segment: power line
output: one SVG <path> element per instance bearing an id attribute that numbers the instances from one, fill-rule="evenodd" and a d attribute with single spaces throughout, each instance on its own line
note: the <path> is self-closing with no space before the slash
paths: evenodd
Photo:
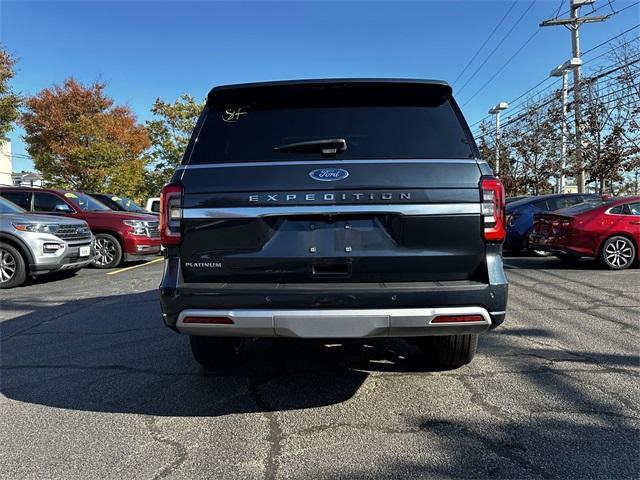
<path id="1" fill-rule="evenodd" d="M 452 83 L 453 86 L 466 71 L 489 41 L 513 9 L 517 3 L 514 1 L 498 23 L 491 32 L 469 61 L 464 68 Z"/>
<path id="2" fill-rule="evenodd" d="M 508 116 L 512 116 L 519 110 L 513 110 L 514 105 L 513 104 L 540 86 L 552 79 L 553 77 L 546 76 L 546 77 L 535 85 L 524 92 L 517 97 L 508 102 L 512 107 L 509 111 Z M 640 27 L 640 24 L 637 25 L 626 30 L 585 51 L 582 55 L 587 55 L 593 51 L 607 44 L 609 44 L 613 41 Z M 595 60 L 613 52 L 617 49 L 625 46 L 640 38 L 640 37 L 635 37 L 619 45 L 617 45 L 603 53 L 584 62 L 583 65 L 589 64 Z M 490 115 L 486 115 L 479 120 L 470 125 L 470 129 L 474 127 L 490 117 Z M 556 79 L 553 83 L 545 88 L 551 88 L 555 84 L 560 82 L 560 79 Z"/>
<path id="3" fill-rule="evenodd" d="M 512 56 L 489 78 L 467 101 L 462 105 L 463 107 L 473 100 L 493 79 L 505 69 L 508 65 L 535 37 L 541 30 L 536 30 Z"/>
<path id="4" fill-rule="evenodd" d="M 640 27 L 640 24 L 638 24 L 607 40 L 583 52 L 582 51 L 582 55 L 586 55 L 594 50 L 595 50 L 606 44 L 607 44 L 616 39 Z M 628 43 L 630 42 L 625 42 Z"/>
<path id="5" fill-rule="evenodd" d="M 596 8 L 592 8 L 592 10 L 586 14 L 584 15 L 587 16 L 591 15 L 603 8 L 609 7 L 612 11 L 612 15 L 616 14 L 617 13 L 613 8 L 612 3 L 613 3 L 617 0 L 608 0 L 607 4 Z M 571 12 L 570 8 L 559 15 L 555 15 L 554 19 L 565 15 Z"/>
<path id="6" fill-rule="evenodd" d="M 500 74 L 503 69 L 530 43 L 540 30 L 536 30 L 515 53 L 496 71 L 492 77 L 488 80 L 468 99 L 462 104 L 462 108 L 474 99 L 486 86 L 490 84 L 492 80 Z M 547 81 L 547 77 L 546 78 L 510 103 L 520 98 Z M 556 11 L 556 19 L 559 10 L 561 9 L 559 7 Z M 630 29 L 622 34 L 627 33 L 633 29 Z M 475 125 L 483 120 L 480 120 L 473 125 Z M 597 45 L 594 49 L 599 47 Z M 562 5 L 562 1 L 560 5 Z"/>
<path id="7" fill-rule="evenodd" d="M 560 10 L 561 10 L 563 3 L 564 5 L 564 0 L 561 0 L 559 5 L 554 15 L 555 18 L 558 18 Z"/>
<path id="8" fill-rule="evenodd" d="M 465 87 L 471 82 L 476 75 L 488 61 L 509 36 L 522 20 L 524 17 L 531 9 L 537 0 L 534 0 L 524 11 L 505 35 L 484 60 L 473 73 L 457 93 L 460 94 Z"/>
<path id="9" fill-rule="evenodd" d="M 623 8 L 624 9 L 619 10 L 612 14 L 610 15 L 613 15 L 621 13 L 621 12 L 630 8 L 636 6 L 640 4 L 640 1 L 636 2 Z"/>
<path id="10" fill-rule="evenodd" d="M 512 113 L 502 125 L 504 127 L 517 122 L 521 120 L 529 114 L 547 106 L 555 100 L 556 92 L 554 91 L 549 95 L 541 99 L 539 103 L 531 108 L 526 106 Z M 623 64 L 610 69 L 595 76 L 584 79 L 583 84 L 591 83 L 608 76 L 629 66 L 636 64 L 640 62 L 640 56 Z M 476 129 L 474 132 L 474 138 L 480 131 Z M 611 79 L 609 85 L 614 83 L 616 79 Z M 527 110 L 517 116 L 516 114 L 526 109 Z M 487 133 L 491 134 L 494 129 L 490 129 Z M 573 90 L 573 87 L 570 87 L 569 92 Z"/>

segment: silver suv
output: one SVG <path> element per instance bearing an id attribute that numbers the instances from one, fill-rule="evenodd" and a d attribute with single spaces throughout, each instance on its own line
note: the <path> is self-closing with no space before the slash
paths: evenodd
<path id="1" fill-rule="evenodd" d="M 77 270 L 90 264 L 94 255 L 94 238 L 86 221 L 58 216 L 37 215 L 26 213 L 23 209 L 7 200 L 0 198 L 0 289 L 12 288 L 21 285 L 28 275 L 36 275 L 63 270 Z"/>

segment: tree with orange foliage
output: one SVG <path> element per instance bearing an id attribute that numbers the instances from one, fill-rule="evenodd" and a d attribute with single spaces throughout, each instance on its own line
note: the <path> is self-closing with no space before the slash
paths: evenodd
<path id="1" fill-rule="evenodd" d="M 21 119 L 28 151 L 34 160 L 35 167 L 42 172 L 45 182 L 50 186 L 90 191 L 103 191 L 141 199 L 145 190 L 144 180 L 146 163 L 143 153 L 150 145 L 148 133 L 144 126 L 138 124 L 135 114 L 127 107 L 114 105 L 114 101 L 105 94 L 106 84 L 97 82 L 86 86 L 69 77 L 64 83 L 43 90 L 25 101 L 26 110 Z"/>

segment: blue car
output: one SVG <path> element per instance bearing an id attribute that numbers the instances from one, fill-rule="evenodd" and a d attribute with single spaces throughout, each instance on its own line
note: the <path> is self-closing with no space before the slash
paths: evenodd
<path id="1" fill-rule="evenodd" d="M 521 252 L 523 250 L 528 250 L 527 240 L 530 232 L 533 226 L 534 215 L 538 213 L 545 213 L 553 211 L 580 203 L 592 200 L 596 201 L 601 199 L 600 195 L 590 194 L 551 194 L 546 195 L 530 197 L 515 201 L 506 205 L 507 220 L 507 234 L 504 246 L 505 250 L 515 253 Z"/>

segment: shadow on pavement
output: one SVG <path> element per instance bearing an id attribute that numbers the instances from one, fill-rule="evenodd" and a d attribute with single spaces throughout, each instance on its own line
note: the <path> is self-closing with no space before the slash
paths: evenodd
<path id="1" fill-rule="evenodd" d="M 423 368 L 419 351 L 397 339 L 329 344 L 305 341 L 258 341 L 250 346 L 242 364 L 225 372 L 206 372 L 192 360 L 186 337 L 173 333 L 162 324 L 155 290 L 142 293 L 84 299 L 54 307 L 13 302 L 11 308 L 36 310 L 0 324 L 0 392 L 11 400 L 70 410 L 164 416 L 218 416 L 231 414 L 306 409 L 342 403 L 353 397 L 371 372 L 415 372 L 435 379 L 424 382 L 426 395 L 439 395 L 437 375 L 453 376 L 466 388 L 471 397 L 450 399 L 451 406 L 475 412 L 467 421 L 452 411 L 450 416 L 427 408 L 419 416 L 406 418 L 406 430 L 388 432 L 381 428 L 360 432 L 367 441 L 373 441 L 383 454 L 386 435 L 411 433 L 405 439 L 412 448 L 425 448 L 445 456 L 448 461 L 404 461 L 400 454 L 376 465 L 362 465 L 360 472 L 316 469 L 313 478 L 430 478 L 439 477 L 486 478 L 632 478 L 638 471 L 640 440 L 634 407 L 625 408 L 597 384 L 602 375 L 584 384 L 553 364 L 572 365 L 595 365 L 619 375 L 621 367 L 638 365 L 637 355 L 558 351 L 538 345 L 529 349 L 527 342 L 513 343 L 513 334 L 526 338 L 553 336 L 551 332 L 538 328 L 517 329 L 483 337 L 481 348 L 503 369 L 519 361 L 512 388 L 503 382 L 492 387 L 494 371 L 467 368 L 442 374 Z M 396 400 L 401 410 L 403 399 L 399 395 Z"/>
<path id="2" fill-rule="evenodd" d="M 602 266 L 599 262 L 593 259 L 584 258 L 574 261 L 564 261 L 559 259 L 554 256 L 546 257 L 507 256 L 504 259 L 505 269 L 512 269 L 548 270 L 557 270 L 596 271 L 609 271 Z"/>
<path id="3" fill-rule="evenodd" d="M 163 325 L 155 290 L 144 293 L 84 299 L 52 307 L 45 303 L 10 301 L 3 304 L 6 309 L 35 311 L 0 324 L 0 387 L 3 394 L 11 399 L 54 407 L 92 411 L 146 414 L 166 416 L 221 415 L 233 413 L 310 408 L 342 402 L 352 397 L 368 376 L 367 370 L 394 371 L 426 371 L 418 350 L 398 340 L 383 340 L 327 344 L 322 342 L 279 339 L 258 341 L 251 344 L 238 366 L 219 372 L 203 370 L 192 358 L 186 336 L 176 334 Z"/>

